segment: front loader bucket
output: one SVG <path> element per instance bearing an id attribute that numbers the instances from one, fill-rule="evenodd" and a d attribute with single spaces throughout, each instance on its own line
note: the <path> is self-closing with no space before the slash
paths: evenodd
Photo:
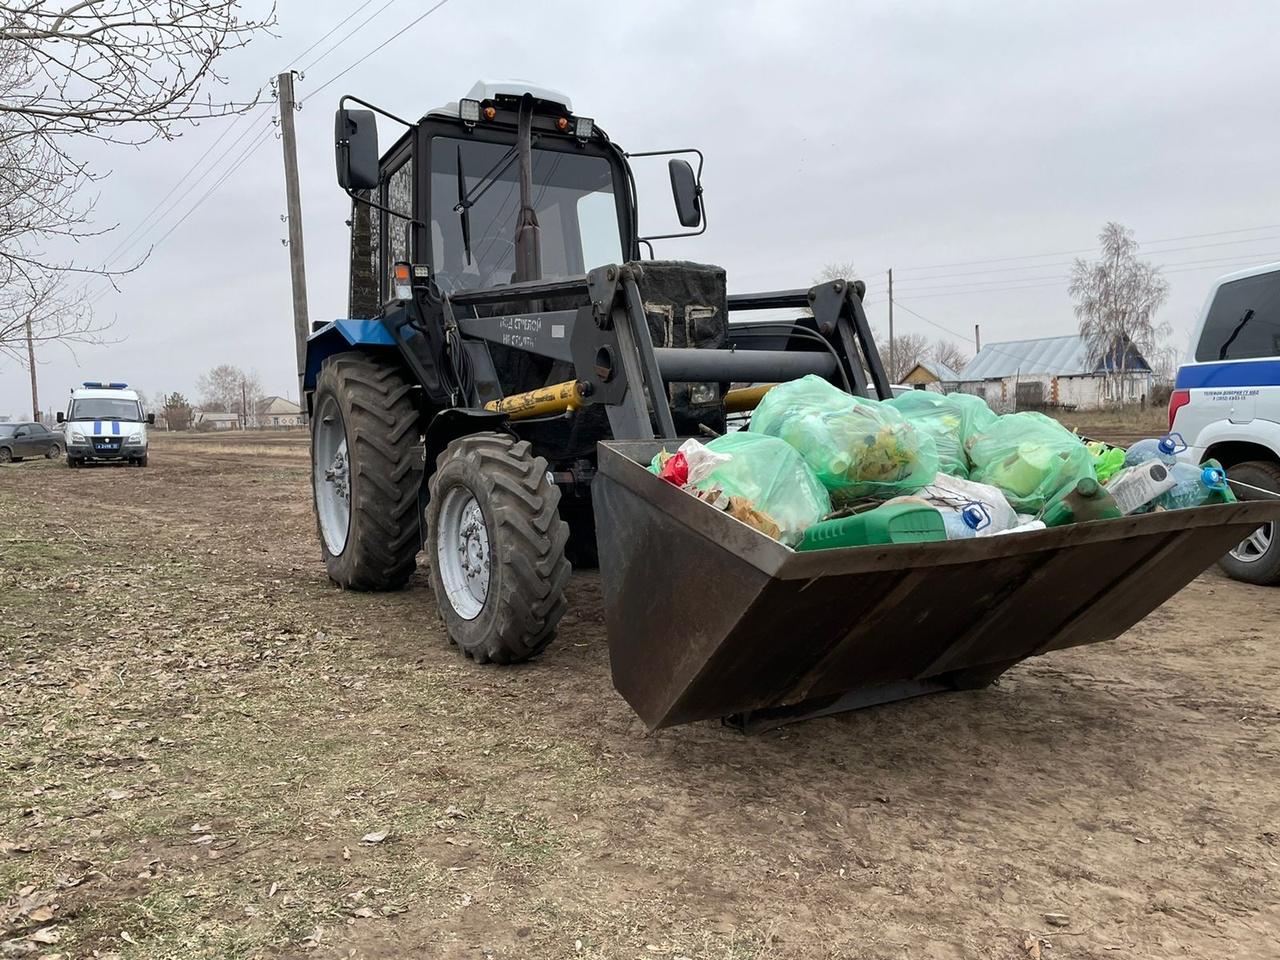
<path id="1" fill-rule="evenodd" d="M 1053 528 L 1038 532 L 963 541 L 796 552 L 650 474 L 645 468 L 661 442 L 602 442 L 593 493 L 612 674 L 615 687 L 651 729 L 710 718 L 735 716 L 747 728 L 761 729 L 791 719 L 941 690 L 983 685 L 1020 660 L 1052 650 L 1113 639 L 1154 610 L 1263 522 L 1280 520 L 1280 501 L 1252 501 Z"/>

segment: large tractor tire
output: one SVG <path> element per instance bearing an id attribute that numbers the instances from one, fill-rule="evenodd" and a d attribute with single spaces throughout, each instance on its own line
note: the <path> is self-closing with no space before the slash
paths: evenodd
<path id="1" fill-rule="evenodd" d="M 317 379 L 312 418 L 312 459 L 314 503 L 320 542 L 328 576 L 340 587 L 366 591 L 389 590 L 402 587 L 413 573 L 419 544 L 418 493 L 422 470 L 418 412 L 412 399 L 413 388 L 398 369 L 361 352 L 346 352 L 327 358 Z"/>
<path id="2" fill-rule="evenodd" d="M 476 663 L 518 663 L 539 654 L 551 641 L 566 606 L 565 591 L 572 571 L 564 551 L 570 530 L 558 513 L 559 489 L 549 480 L 546 460 L 532 455 L 529 443 L 504 434 L 482 433 L 455 440 L 440 456 L 430 484 L 426 548 L 431 564 L 431 580 L 439 609 L 451 639 Z"/>
<path id="3" fill-rule="evenodd" d="M 1233 579 L 1260 585 L 1280 585 L 1280 524 L 1268 523 L 1260 527 L 1222 558 L 1219 565 Z M 1227 471 L 1230 479 L 1280 494 L 1280 465 L 1262 460 L 1235 465 Z M 1240 500 L 1264 499 L 1266 494 L 1237 486 L 1232 490 Z"/>

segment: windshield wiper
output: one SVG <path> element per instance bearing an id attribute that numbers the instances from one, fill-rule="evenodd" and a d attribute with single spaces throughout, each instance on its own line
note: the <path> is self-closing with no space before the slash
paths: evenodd
<path id="1" fill-rule="evenodd" d="M 1238 336 L 1244 327 L 1254 317 L 1254 308 L 1249 308 L 1245 312 L 1232 332 L 1230 336 L 1221 346 L 1218 359 L 1224 361 L 1227 357 L 1227 351 Z"/>
<path id="2" fill-rule="evenodd" d="M 467 265 L 472 263 L 472 255 L 470 239 L 471 229 L 469 210 L 490 189 L 518 157 L 517 147 L 513 147 L 497 161 L 493 167 L 483 175 L 470 193 L 467 193 L 462 155 L 462 148 L 459 144 L 457 156 L 457 177 L 458 201 L 454 208 L 455 212 L 459 212 Z"/>

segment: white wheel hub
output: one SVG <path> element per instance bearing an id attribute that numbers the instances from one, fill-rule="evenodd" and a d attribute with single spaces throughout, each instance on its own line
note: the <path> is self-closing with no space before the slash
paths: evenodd
<path id="1" fill-rule="evenodd" d="M 313 482 L 318 520 L 325 546 L 331 556 L 340 556 L 345 549 L 350 527 L 351 474 L 345 426 L 336 401 L 332 396 L 325 396 L 314 425 L 313 444 Z"/>
<path id="2" fill-rule="evenodd" d="M 1275 525 L 1270 522 L 1259 527 L 1248 537 L 1230 551 L 1230 556 L 1242 563 L 1254 563 L 1261 559 L 1271 547 L 1275 533 Z"/>
<path id="3" fill-rule="evenodd" d="M 452 486 L 443 495 L 436 526 L 436 561 L 449 603 L 459 616 L 467 620 L 474 620 L 483 609 L 489 589 L 491 570 L 491 546 L 486 522 L 479 504 L 469 489 L 464 486 Z"/>

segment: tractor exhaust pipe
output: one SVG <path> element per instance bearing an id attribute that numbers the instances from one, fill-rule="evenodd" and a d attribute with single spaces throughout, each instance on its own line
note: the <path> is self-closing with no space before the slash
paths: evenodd
<path id="1" fill-rule="evenodd" d="M 532 159 L 531 155 L 533 100 L 532 95 L 526 93 L 521 98 L 518 116 L 517 142 L 519 171 L 520 206 L 515 243 L 516 264 L 515 277 L 517 283 L 542 279 L 540 260 L 540 229 L 533 203 Z"/>

